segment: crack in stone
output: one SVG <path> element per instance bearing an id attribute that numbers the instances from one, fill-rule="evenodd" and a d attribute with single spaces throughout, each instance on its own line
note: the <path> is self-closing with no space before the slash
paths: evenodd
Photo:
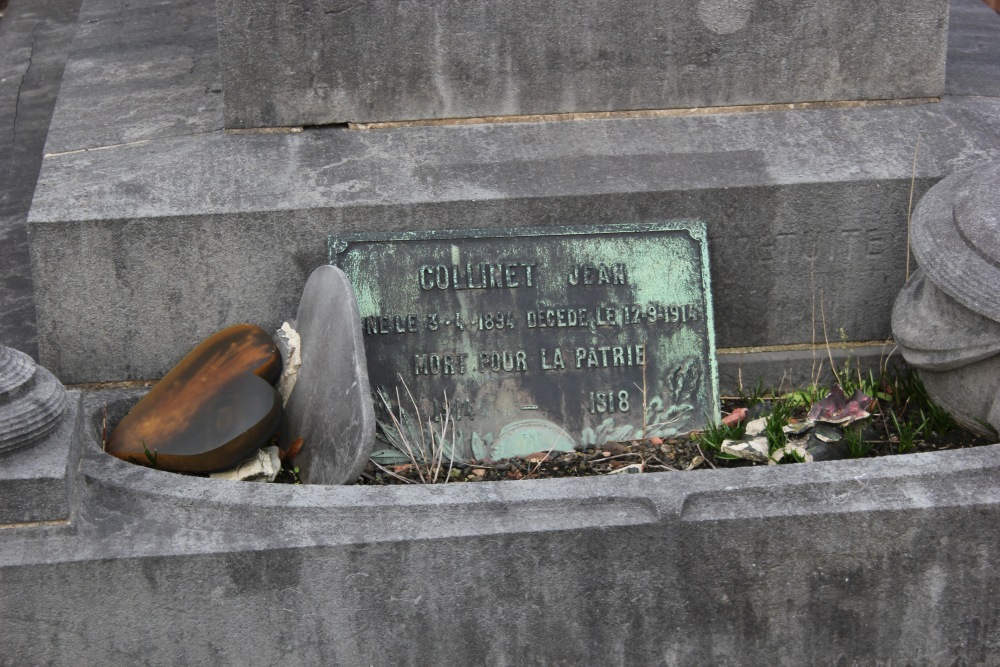
<path id="1" fill-rule="evenodd" d="M 31 40 L 28 57 L 27 65 L 21 73 L 17 89 L 17 93 L 15 99 L 15 106 L 13 119 L 11 127 L 11 139 L 8 149 L 8 181 L 13 173 L 14 155 L 17 138 L 17 125 L 19 114 L 21 92 L 25 79 L 32 68 L 35 46 L 36 32 L 40 24 L 36 23 L 31 30 Z"/>
<path id="2" fill-rule="evenodd" d="M 344 14 L 352 10 L 356 9 L 360 7 L 360 5 L 356 4 L 355 5 L 351 5 L 339 9 L 335 9 L 324 11 L 324 15 L 332 15 L 336 16 Z"/>

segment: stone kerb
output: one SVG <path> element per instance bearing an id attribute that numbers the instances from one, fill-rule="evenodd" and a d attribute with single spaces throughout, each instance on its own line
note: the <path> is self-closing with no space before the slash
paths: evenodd
<path id="1" fill-rule="evenodd" d="M 935 97 L 943 94 L 948 5 L 946 0 L 843 2 L 803 0 L 791 3 L 716 0 L 649 2 L 644 0 L 564 2 L 556 0 L 436 0 L 412 4 L 386 0 L 355 4 L 319 0 L 285 3 L 262 0 L 218 0 L 219 36 L 226 126 L 232 128 L 296 126 L 336 123 L 700 107 L 843 100 L 876 100 Z"/>
<path id="2" fill-rule="evenodd" d="M 101 450 L 101 434 L 105 417 L 114 425 L 141 396 L 145 390 L 113 389 L 84 393 L 77 427 L 81 444 L 73 454 L 77 480 L 73 521 L 86 539 L 103 539 L 165 530 L 204 542 L 197 549 L 243 549 L 249 544 L 229 540 L 247 540 L 261 548 L 442 537 L 659 524 L 663 527 L 676 521 L 760 520 L 771 516 L 798 517 L 907 510 L 952 503 L 955 491 L 970 485 L 978 490 L 960 503 L 1000 507 L 1000 489 L 991 481 L 1000 470 L 1000 445 L 872 459 L 831 461 L 806 465 L 733 468 L 680 475 L 669 472 L 622 476 L 398 486 L 259 484 L 181 475 L 125 462 Z M 282 526 L 299 529 L 311 524 L 318 530 L 291 538 L 281 533 Z M 171 547 L 150 542 L 137 550 L 149 554 Z M 215 521 L 213 535 L 204 531 L 206 521 Z M 926 496 L 914 491 L 926 486 Z M 197 547 L 181 545 L 181 552 Z"/>
<path id="3" fill-rule="evenodd" d="M 993 526 L 1000 517 L 1000 491 L 994 482 L 1000 463 L 1000 446 L 871 460 L 691 473 L 655 473 L 614 478 L 539 480 L 394 488 L 262 485 L 183 477 L 124 463 L 99 450 L 100 409 L 118 410 L 125 394 L 86 396 L 85 434 L 72 528 L 22 528 L 0 541 L 0 592 L 17 607 L 17 615 L 4 612 L 0 653 L 15 661 L 97 665 L 141 652 L 147 663 L 208 662 L 222 652 L 229 664 L 292 662 L 299 664 L 438 664 L 463 662 L 473 650 L 488 664 L 551 664 L 556 663 L 649 664 L 667 654 L 674 664 L 776 664 L 828 664 L 840 661 L 947 662 L 956 656 L 988 662 L 989 644 L 970 627 L 996 627 L 1000 614 L 989 591 L 995 584 L 995 565 L 983 555 L 1000 549 Z M 317 629 L 290 640 L 284 633 L 290 616 L 297 626 Z M 136 618 L 147 628 L 170 628 L 170 632 L 136 632 Z M 72 627 L 74 633 L 46 635 L 48 627 Z"/>

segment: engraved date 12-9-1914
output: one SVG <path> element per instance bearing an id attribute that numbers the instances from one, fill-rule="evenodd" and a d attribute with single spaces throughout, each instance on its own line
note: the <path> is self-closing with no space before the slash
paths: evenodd
<path id="1" fill-rule="evenodd" d="M 419 313 L 370 315 L 363 318 L 362 329 L 365 336 L 380 335 L 413 334 L 423 331 L 437 331 L 445 327 L 452 327 L 459 331 L 499 331 L 517 329 L 522 322 L 527 329 L 556 328 L 577 328 L 594 329 L 600 327 L 615 327 L 643 324 L 681 324 L 698 321 L 703 317 L 698 304 L 687 303 L 683 304 L 656 304 L 600 305 L 592 308 L 546 307 L 528 310 L 522 318 L 510 311 L 483 312 L 466 315 L 460 312 L 448 313 Z"/>

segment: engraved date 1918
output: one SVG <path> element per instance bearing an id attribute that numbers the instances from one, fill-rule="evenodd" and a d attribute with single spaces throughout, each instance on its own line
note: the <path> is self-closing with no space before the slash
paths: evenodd
<path id="1" fill-rule="evenodd" d="M 621 412 L 629 412 L 630 408 L 630 396 L 628 391 L 623 389 L 617 391 L 609 389 L 604 391 L 593 391 L 589 392 L 589 412 L 592 414 L 599 414 Z"/>

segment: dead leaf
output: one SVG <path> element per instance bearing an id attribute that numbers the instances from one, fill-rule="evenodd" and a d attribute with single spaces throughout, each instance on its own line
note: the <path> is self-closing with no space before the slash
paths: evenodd
<path id="1" fill-rule="evenodd" d="M 748 412 L 747 408 L 742 407 L 734 410 L 722 418 L 722 425 L 730 427 L 740 424 L 747 416 Z"/>
<path id="2" fill-rule="evenodd" d="M 863 393 L 860 389 L 855 392 L 850 399 L 846 398 L 840 385 L 836 385 L 827 397 L 815 403 L 806 417 L 811 420 L 841 425 L 846 425 L 870 416 L 866 409 L 871 403 L 872 399 Z"/>

